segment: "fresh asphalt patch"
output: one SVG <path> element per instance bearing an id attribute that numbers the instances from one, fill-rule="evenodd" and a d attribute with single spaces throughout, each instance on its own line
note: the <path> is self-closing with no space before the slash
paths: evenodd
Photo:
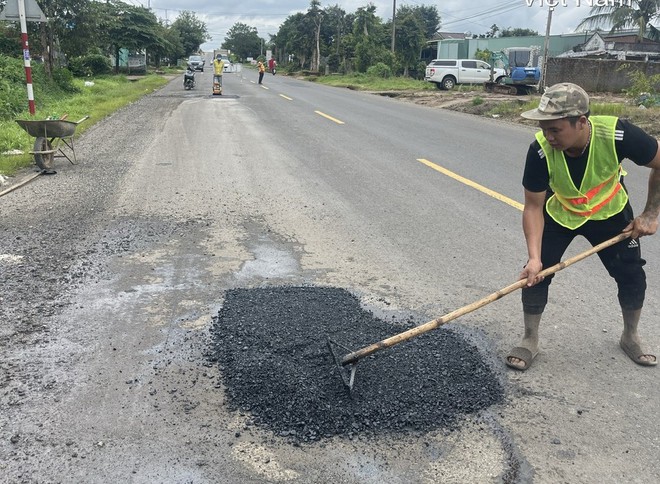
<path id="1" fill-rule="evenodd" d="M 253 423 L 295 443 L 315 441 L 332 436 L 348 437 L 410 431 L 424 432 L 456 426 L 462 416 L 478 412 L 503 400 L 504 392 L 499 380 L 486 363 L 477 348 L 455 331 L 445 328 L 423 334 L 411 340 L 377 352 L 359 362 L 353 391 L 349 392 L 344 384 L 338 367 L 327 344 L 327 338 L 356 350 L 420 324 L 414 321 L 384 321 L 362 307 L 357 297 L 344 289 L 327 287 L 284 287 L 227 290 L 221 310 L 213 319 L 211 359 L 220 365 L 225 390 L 231 410 L 249 413 Z"/>

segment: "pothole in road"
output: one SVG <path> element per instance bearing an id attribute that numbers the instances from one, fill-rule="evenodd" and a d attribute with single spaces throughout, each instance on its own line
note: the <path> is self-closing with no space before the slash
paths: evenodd
<path id="1" fill-rule="evenodd" d="M 426 333 L 411 340 L 373 354 L 358 363 L 354 391 L 349 394 L 341 379 L 340 372 L 327 345 L 327 337 L 355 350 L 420 324 L 414 321 L 384 321 L 361 307 L 359 299 L 344 289 L 328 287 L 284 287 L 233 289 L 226 292 L 223 305 L 212 325 L 213 345 L 211 357 L 219 363 L 229 404 L 232 409 L 249 413 L 254 424 L 264 427 L 294 443 L 314 441 L 333 436 L 372 435 L 387 432 L 419 431 L 424 432 L 455 426 L 462 416 L 478 412 L 502 401 L 504 393 L 499 380 L 486 363 L 477 348 L 456 332 L 446 328 Z"/>
<path id="2" fill-rule="evenodd" d="M 299 263 L 290 250 L 286 248 L 281 248 L 270 238 L 263 236 L 251 247 L 254 258 L 245 262 L 235 276 L 240 281 L 244 281 L 259 278 L 267 279 L 272 278 L 285 278 L 294 275 L 299 271 Z"/>

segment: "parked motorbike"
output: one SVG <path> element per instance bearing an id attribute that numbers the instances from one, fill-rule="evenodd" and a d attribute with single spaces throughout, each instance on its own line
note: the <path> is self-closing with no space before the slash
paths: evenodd
<path id="1" fill-rule="evenodd" d="M 186 90 L 190 90 L 194 88 L 195 86 L 195 69 L 189 64 L 188 63 L 187 69 L 184 75 L 184 87 Z"/>

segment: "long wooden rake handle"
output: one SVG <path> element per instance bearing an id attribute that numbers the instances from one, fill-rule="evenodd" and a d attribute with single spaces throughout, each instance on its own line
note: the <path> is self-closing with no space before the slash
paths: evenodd
<path id="1" fill-rule="evenodd" d="M 522 279 L 477 301 L 453 311 L 441 317 L 420 325 L 398 334 L 345 355 L 341 360 L 342 366 L 355 363 L 359 360 L 377 351 L 390 347 L 436 328 L 499 299 L 516 290 L 525 287 L 527 279 Z M 577 255 L 539 272 L 539 276 L 545 276 L 553 274 L 602 250 L 624 240 L 630 236 L 630 232 L 624 232 Z"/>

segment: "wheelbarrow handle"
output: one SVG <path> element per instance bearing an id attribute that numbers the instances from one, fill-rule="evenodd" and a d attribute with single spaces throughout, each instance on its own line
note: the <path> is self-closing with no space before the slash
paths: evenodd
<path id="1" fill-rule="evenodd" d="M 88 115 L 86 116 L 85 116 L 75 123 L 78 124 L 79 124 L 86 120 L 91 116 Z"/>
<path id="2" fill-rule="evenodd" d="M 463 315 L 471 312 L 499 299 L 515 290 L 523 288 L 527 283 L 527 279 L 522 279 L 495 292 L 484 298 L 455 310 L 441 317 L 415 327 L 346 355 L 341 360 L 341 365 L 355 364 L 359 360 L 379 350 L 387 348 L 439 327 Z M 595 246 L 588 250 L 539 272 L 537 276 L 547 276 L 555 273 L 603 249 L 616 244 L 630 237 L 630 232 L 624 232 Z"/>

